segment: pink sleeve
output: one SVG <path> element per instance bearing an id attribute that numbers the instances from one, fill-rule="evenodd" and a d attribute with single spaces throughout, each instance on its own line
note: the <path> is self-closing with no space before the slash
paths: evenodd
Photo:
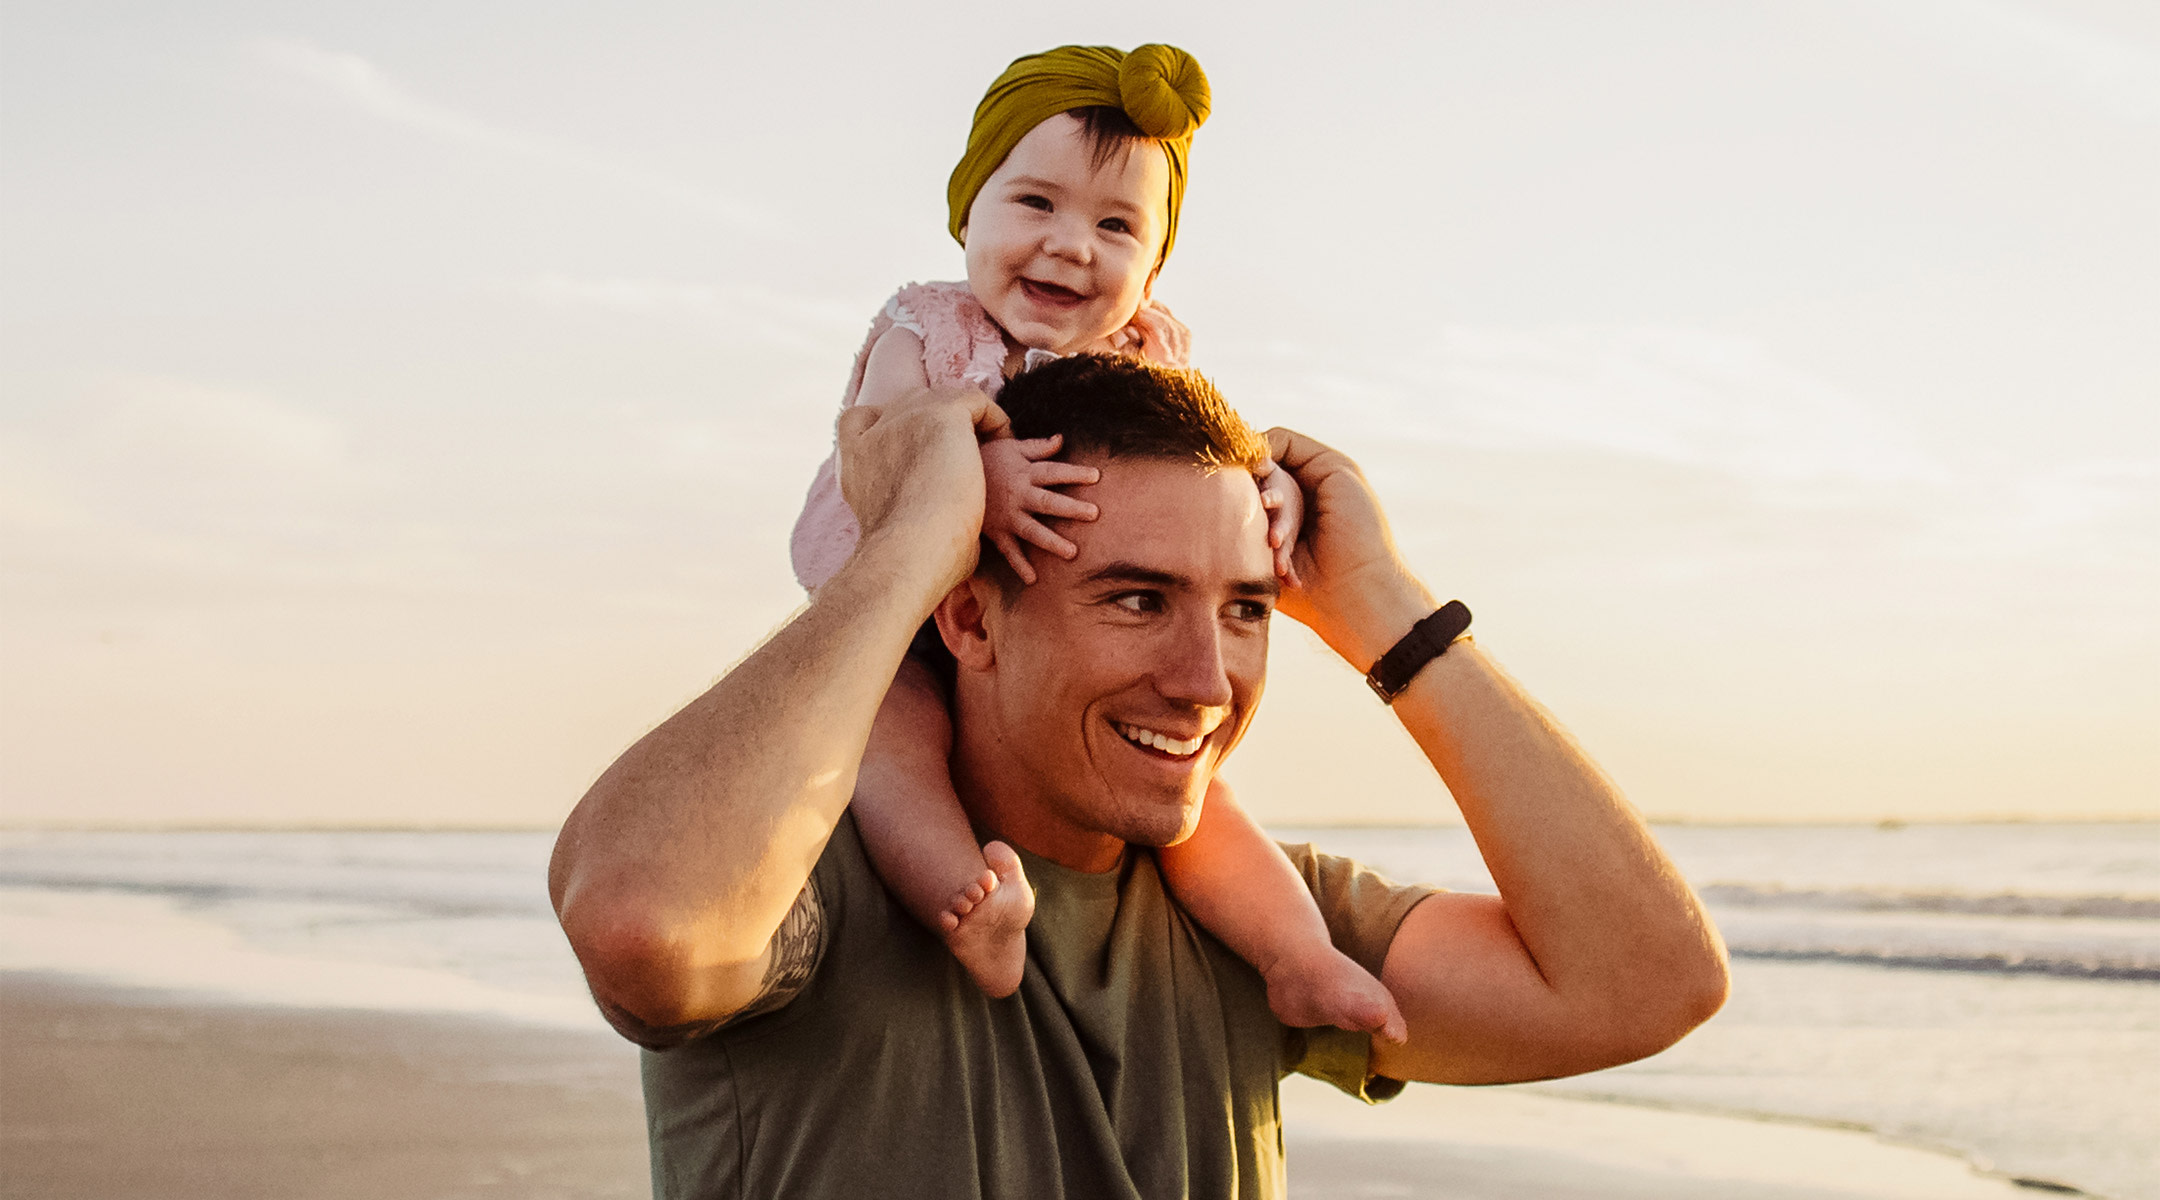
<path id="1" fill-rule="evenodd" d="M 821 464 L 811 484 L 790 538 L 790 558 L 798 583 L 807 590 L 814 590 L 831 577 L 850 556 L 859 537 L 859 527 L 837 484 L 837 450 Z"/>
<path id="2" fill-rule="evenodd" d="M 895 326 L 908 329 L 923 340 L 926 375 L 934 387 L 974 386 L 994 396 L 1000 391 L 1005 350 L 1003 336 L 964 283 L 909 284 L 898 291 L 876 317 L 854 364 L 841 406 L 843 411 L 857 401 L 871 352 L 879 337 Z M 789 540 L 791 561 L 798 583 L 811 591 L 830 578 L 851 555 L 861 531 L 838 486 L 837 449 L 819 466 Z"/>

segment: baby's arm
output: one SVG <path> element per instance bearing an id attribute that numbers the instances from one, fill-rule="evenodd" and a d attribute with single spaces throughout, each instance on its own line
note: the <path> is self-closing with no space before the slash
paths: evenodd
<path id="1" fill-rule="evenodd" d="M 1286 855 L 1235 803 L 1227 786 L 1217 779 L 1209 788 L 1198 829 L 1184 843 L 1158 851 L 1165 874 L 1181 904 L 1206 928 L 1261 972 L 1267 984 L 1270 1007 L 1285 1024 L 1300 1027 L 1328 1025 L 1371 1032 L 1399 1044 L 1406 1038 L 1405 1022 L 1392 996 L 1376 977 L 1334 947 L 1316 902 Z"/>

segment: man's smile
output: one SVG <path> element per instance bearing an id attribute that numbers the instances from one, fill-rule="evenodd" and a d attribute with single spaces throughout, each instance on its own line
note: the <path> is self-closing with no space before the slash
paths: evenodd
<path id="1" fill-rule="evenodd" d="M 1113 726 L 1126 741 L 1136 746 L 1175 759 L 1188 759 L 1197 753 L 1206 741 L 1208 734 L 1204 733 L 1185 739 L 1176 739 L 1162 732 L 1135 725 L 1113 721 Z"/>

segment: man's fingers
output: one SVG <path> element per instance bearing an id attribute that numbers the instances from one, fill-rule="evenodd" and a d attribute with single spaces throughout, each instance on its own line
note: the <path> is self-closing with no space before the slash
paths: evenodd
<path id="1" fill-rule="evenodd" d="M 984 393 L 978 390 L 973 390 L 959 394 L 969 406 L 973 425 L 979 441 L 1012 437 L 1010 419 L 1004 411 Z"/>
<path id="2" fill-rule="evenodd" d="M 1095 520 L 1099 514 L 1098 506 L 1064 494 L 1037 488 L 1032 491 L 1025 500 L 1025 506 L 1028 511 L 1052 517 L 1090 521 Z"/>
<path id="3" fill-rule="evenodd" d="M 840 415 L 836 428 L 839 437 L 850 439 L 861 436 L 880 420 L 882 413 L 881 407 L 868 405 L 855 405 L 844 410 Z"/>
<path id="4" fill-rule="evenodd" d="M 1024 519 L 1016 524 L 1015 533 L 1028 543 L 1068 560 L 1077 556 L 1077 546 L 1038 521 L 1031 519 Z"/>
<path id="5" fill-rule="evenodd" d="M 1279 466 L 1302 478 L 1315 461 L 1329 456 L 1343 458 L 1340 452 L 1306 435 L 1281 427 L 1269 429 L 1265 435 L 1270 447 L 1272 457 Z"/>

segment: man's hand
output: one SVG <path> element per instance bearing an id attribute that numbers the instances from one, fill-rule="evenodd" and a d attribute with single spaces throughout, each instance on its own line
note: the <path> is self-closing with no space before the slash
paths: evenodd
<path id="1" fill-rule="evenodd" d="M 908 557 L 936 573 L 935 594 L 941 596 L 973 570 L 984 510 L 985 484 L 978 439 L 1009 438 L 1009 423 L 1003 411 L 979 391 L 925 391 L 878 406 L 857 405 L 842 413 L 837 430 L 841 491 L 861 527 L 861 546 L 889 542 L 908 548 Z"/>
<path id="2" fill-rule="evenodd" d="M 1419 620 L 1437 608 L 1431 592 L 1410 573 L 1399 554 L 1376 496 L 1355 463 L 1342 453 L 1294 431 L 1276 427 L 1266 434 L 1275 462 L 1296 481 L 1305 499 L 1306 517 L 1291 560 L 1299 585 L 1283 592 L 1278 610 L 1308 626 L 1358 670 L 1365 671 Z"/>
<path id="3" fill-rule="evenodd" d="M 1381 976 L 1406 1017 L 1411 1037 L 1405 1045 L 1375 1044 L 1372 1069 L 1393 1078 L 1468 1083 L 1522 1081 L 1597 1069 L 1654 1053 L 1704 1020 L 1723 1002 L 1727 985 L 1722 946 L 1691 892 L 1617 789 L 1551 717 L 1473 644 L 1463 644 L 1428 664 L 1390 707 L 1437 770 L 1473 833 L 1500 895 L 1437 894 L 1414 908 L 1395 935 Z M 1313 629 L 1361 672 L 1436 607 L 1432 593 L 1403 564 L 1373 491 L 1349 457 L 1301 435 L 1277 428 L 1267 434 L 1275 460 L 1297 480 L 1309 507 L 1294 561 L 1303 586 L 1284 591 L 1278 608 Z"/>

